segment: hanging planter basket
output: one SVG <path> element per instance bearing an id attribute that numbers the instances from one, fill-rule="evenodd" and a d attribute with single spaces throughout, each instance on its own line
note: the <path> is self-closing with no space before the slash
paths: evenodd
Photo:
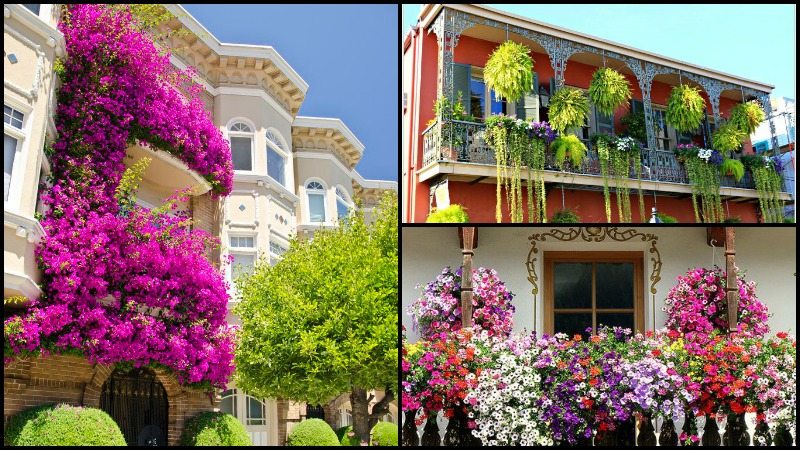
<path id="1" fill-rule="evenodd" d="M 585 94 L 580 89 L 569 87 L 563 87 L 554 93 L 550 99 L 549 106 L 549 116 L 551 127 L 560 133 L 564 132 L 570 128 L 574 128 L 582 126 L 588 118 L 589 108 L 588 100 Z"/>
<path id="2" fill-rule="evenodd" d="M 510 41 L 506 41 L 495 49 L 485 65 L 484 72 L 484 79 L 488 87 L 494 90 L 497 96 L 508 101 L 516 101 L 532 89 L 533 79 L 533 60 L 529 55 L 530 49 L 523 45 Z"/>
<path id="3" fill-rule="evenodd" d="M 743 178 L 745 169 L 741 161 L 733 159 L 725 159 L 720 167 L 720 171 L 723 176 L 729 176 L 734 178 L 738 182 Z"/>
<path id="4" fill-rule="evenodd" d="M 579 167 L 583 161 L 587 153 L 587 149 L 584 143 L 574 135 L 567 135 L 556 138 L 551 145 L 551 149 L 554 153 L 554 160 L 556 165 L 563 170 L 564 163 L 568 158 L 574 167 Z"/>
<path id="5" fill-rule="evenodd" d="M 668 105 L 665 118 L 668 124 L 672 125 L 678 132 L 688 132 L 696 130 L 700 125 L 705 115 L 705 102 L 699 93 L 699 89 L 685 84 L 682 84 L 673 88 L 668 100 Z"/>
<path id="6" fill-rule="evenodd" d="M 728 122 L 717 129 L 712 135 L 712 144 L 715 149 L 722 152 L 739 151 L 742 142 L 747 138 L 748 134 L 738 128 L 732 122 Z"/>
<path id="7" fill-rule="evenodd" d="M 624 75 L 610 68 L 603 67 L 597 70 L 594 74 L 591 81 L 588 92 L 590 101 L 595 105 L 598 111 L 605 115 L 612 115 L 615 110 L 627 102 L 631 97 L 630 84 Z"/>
<path id="8" fill-rule="evenodd" d="M 744 133 L 748 135 L 753 133 L 765 118 L 765 114 L 759 103 L 755 101 L 750 101 L 736 105 L 731 111 L 731 116 L 729 122 L 731 124 Z"/>

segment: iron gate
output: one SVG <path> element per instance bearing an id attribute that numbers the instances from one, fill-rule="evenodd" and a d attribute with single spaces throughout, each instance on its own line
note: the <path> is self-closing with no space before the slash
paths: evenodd
<path id="1" fill-rule="evenodd" d="M 325 420 L 325 416 L 323 406 L 319 405 L 314 406 L 314 405 L 307 404 L 306 409 L 306 419 L 316 418 L 320 419 Z"/>
<path id="2" fill-rule="evenodd" d="M 151 370 L 140 368 L 126 373 L 117 369 L 103 385 L 100 403 L 101 409 L 109 414 L 119 426 L 129 446 L 167 446 L 167 438 L 168 401 L 166 392 L 162 384 L 155 378 L 155 374 Z"/>

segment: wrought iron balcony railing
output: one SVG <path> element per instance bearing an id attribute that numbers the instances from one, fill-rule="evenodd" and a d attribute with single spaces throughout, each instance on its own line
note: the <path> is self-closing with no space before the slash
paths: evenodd
<path id="1" fill-rule="evenodd" d="M 423 131 L 423 166 L 442 161 L 495 165 L 494 150 L 482 139 L 482 133 L 485 129 L 485 124 L 460 121 L 448 121 L 441 124 L 435 123 Z M 642 149 L 641 179 L 649 181 L 690 184 L 684 165 L 679 162 L 672 150 Z M 589 149 L 588 156 L 578 168 L 566 162 L 563 171 L 578 174 L 600 176 L 601 172 L 597 153 L 588 141 L 584 141 Z M 739 182 L 728 176 L 721 177 L 721 186 L 726 187 L 749 189 L 755 189 L 754 181 L 751 173 L 747 172 Z M 552 154 L 548 154 L 545 165 L 545 170 L 560 171 L 554 163 Z M 636 178 L 635 171 L 631 167 L 630 178 Z"/>

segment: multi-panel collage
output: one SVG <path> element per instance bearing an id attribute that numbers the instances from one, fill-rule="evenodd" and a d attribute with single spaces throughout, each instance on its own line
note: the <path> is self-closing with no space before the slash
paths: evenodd
<path id="1" fill-rule="evenodd" d="M 795 446 L 797 414 L 796 393 L 795 52 L 791 34 L 796 27 L 795 5 L 526 5 L 428 4 L 402 6 L 400 236 L 400 446 Z M 754 41 L 751 24 L 769 16 L 786 43 Z"/>

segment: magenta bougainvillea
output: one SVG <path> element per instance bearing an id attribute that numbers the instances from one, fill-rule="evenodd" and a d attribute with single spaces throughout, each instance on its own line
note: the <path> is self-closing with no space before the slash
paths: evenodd
<path id="1" fill-rule="evenodd" d="M 121 209 L 114 193 L 126 168 L 123 162 L 128 145 L 140 142 L 173 154 L 209 181 L 215 196 L 226 195 L 231 191 L 233 173 L 229 147 L 208 115 L 191 82 L 191 73 L 175 71 L 169 60 L 136 25 L 129 12 L 98 5 L 69 5 L 60 26 L 65 38 L 67 51 L 59 94 L 56 124 L 59 136 L 50 156 L 53 187 L 42 196 L 49 210 L 41 222 L 47 234 L 35 253 L 43 275 L 41 296 L 24 313 L 5 319 L 6 358 L 19 353 L 80 351 L 92 362 L 163 366 L 172 369 L 181 383 L 224 386 L 233 370 L 233 333 L 226 322 L 227 286 L 222 274 L 206 257 L 206 249 L 219 241 L 201 230 L 191 230 L 185 215 L 150 211 L 139 207 Z"/>

